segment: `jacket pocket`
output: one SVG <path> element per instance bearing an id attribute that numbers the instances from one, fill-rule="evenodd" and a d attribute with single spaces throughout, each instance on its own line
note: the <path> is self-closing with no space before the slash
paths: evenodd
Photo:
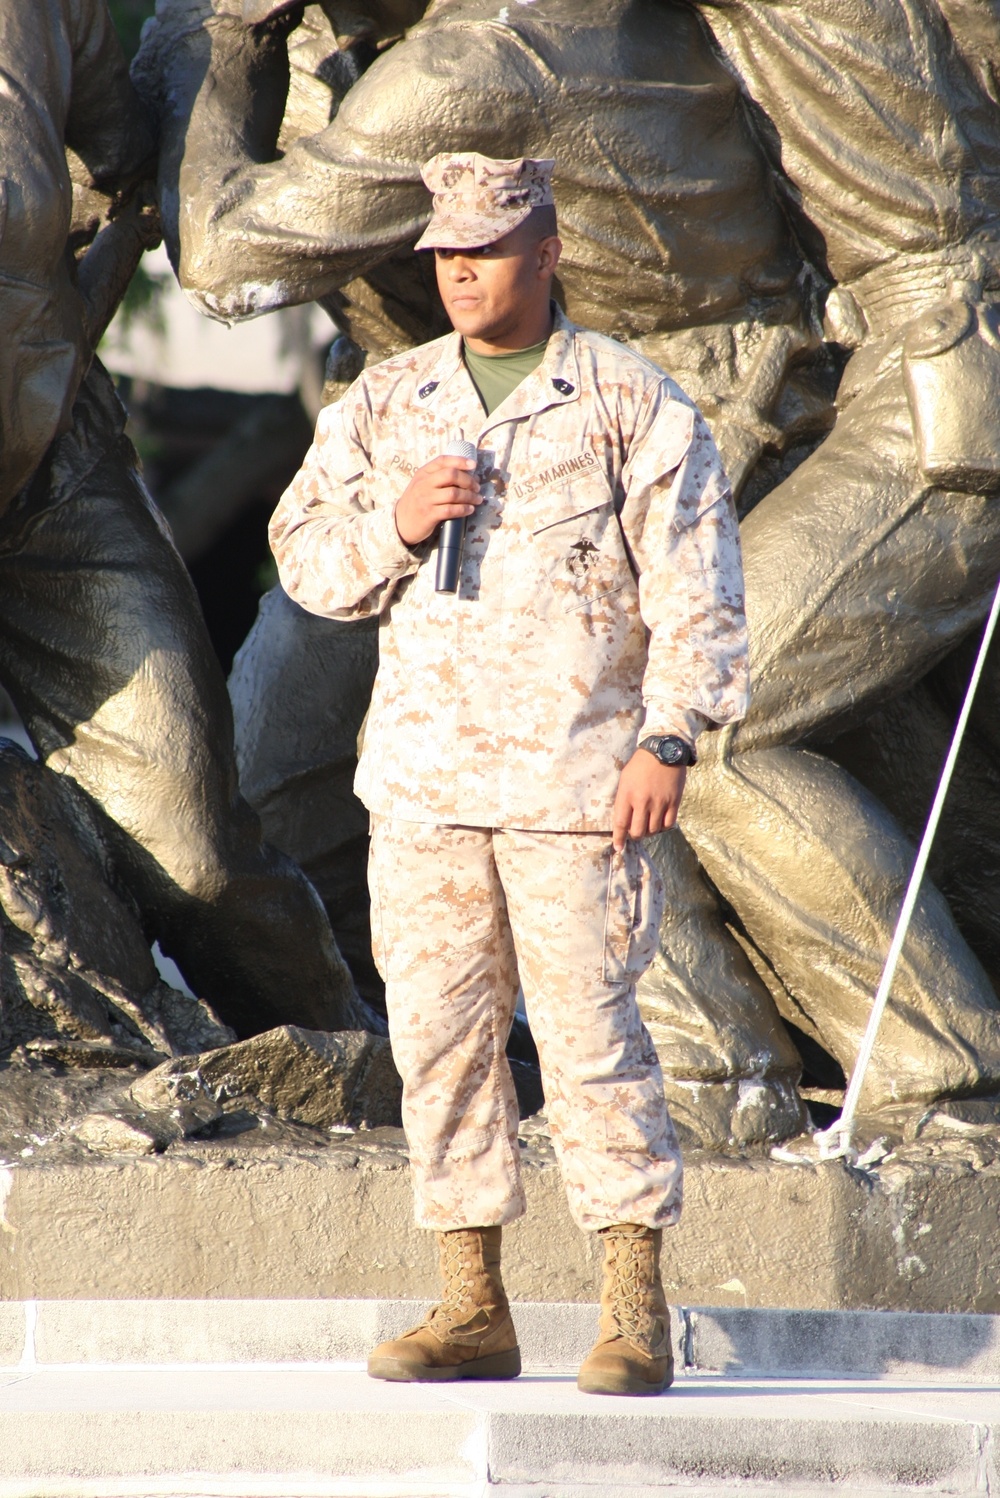
<path id="1" fill-rule="evenodd" d="M 626 586 L 633 576 L 621 533 L 611 490 L 603 476 L 589 475 L 536 503 L 527 519 L 537 565 L 549 581 L 559 603 L 566 612 L 578 609 Z"/>

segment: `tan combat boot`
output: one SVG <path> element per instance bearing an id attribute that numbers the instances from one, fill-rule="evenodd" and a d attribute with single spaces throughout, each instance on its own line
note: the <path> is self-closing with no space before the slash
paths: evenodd
<path id="1" fill-rule="evenodd" d="M 462 1379 L 511 1379 L 521 1372 L 520 1353 L 506 1295 L 500 1277 L 501 1226 L 461 1229 L 437 1233 L 443 1289 L 442 1302 L 431 1310 L 424 1322 L 398 1339 L 380 1344 L 368 1358 L 368 1374 L 375 1378 L 393 1381 L 450 1381 Z"/>
<path id="2" fill-rule="evenodd" d="M 585 1392 L 602 1394 L 655 1395 L 667 1388 L 674 1378 L 669 1312 L 662 1285 L 659 1267 L 662 1231 L 625 1223 L 601 1230 L 605 1251 L 604 1278 L 601 1299 L 600 1332 L 597 1342 L 579 1370 L 578 1387 Z"/>

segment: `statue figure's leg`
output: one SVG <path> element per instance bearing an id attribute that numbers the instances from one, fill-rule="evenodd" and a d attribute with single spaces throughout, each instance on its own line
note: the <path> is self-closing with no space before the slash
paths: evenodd
<path id="1" fill-rule="evenodd" d="M 782 1023 L 771 992 L 747 952 L 765 969 L 752 948 L 745 950 L 728 925 L 720 903 L 683 834 L 677 831 L 655 840 L 655 853 L 668 890 L 658 956 L 637 987 L 641 1014 L 657 1048 L 672 1114 L 682 1134 L 708 1145 L 782 1139 L 800 1131 L 806 1119 L 796 1089 L 803 1062 Z M 764 442 L 772 405 L 789 374 L 788 360 L 803 336 L 792 327 L 764 329 L 750 322 L 731 326 L 712 326 L 636 339 L 637 349 L 674 374 L 708 414 L 728 466 L 739 473 Z M 797 366 L 791 377 L 805 397 L 791 402 L 800 421 L 803 410 L 810 409 L 817 428 L 832 414 L 833 383 L 825 362 Z M 688 778 L 689 791 L 701 769 Z"/>
<path id="2" fill-rule="evenodd" d="M 641 1015 L 658 1052 L 671 1114 L 684 1142 L 695 1141 L 707 1147 L 787 1138 L 800 1132 L 806 1120 L 796 1088 L 803 1066 L 765 983 L 725 923 L 715 891 L 708 885 L 693 851 L 678 828 L 651 840 L 651 852 L 664 880 L 666 899 L 656 958 L 638 983 L 637 996 Z"/>
<path id="3" fill-rule="evenodd" d="M 372 960 L 367 877 L 369 815 L 353 792 L 358 734 L 367 711 L 378 660 L 378 620 L 342 623 L 310 615 L 276 587 L 262 599 L 257 619 L 235 660 L 229 682 L 235 725 L 237 761 L 242 792 L 259 815 L 266 838 L 302 866 L 323 900 L 340 948 L 364 997 L 383 1007 L 383 985 Z"/>
<path id="4" fill-rule="evenodd" d="M 950 744 L 971 666 L 964 646 L 949 660 L 909 691 L 877 711 L 860 727 L 831 744 L 829 753 L 880 799 L 914 845 L 920 838 Z M 992 736 L 978 732 L 983 717 L 976 713 L 965 735 L 931 854 L 928 873 L 946 900 L 962 932 L 989 975 L 994 988 L 1000 993 L 1000 763 Z M 981 682 L 976 701 L 989 713 L 996 713 L 995 681 L 990 673 Z M 942 678 L 956 682 L 959 700 L 956 704 L 944 689 Z M 978 648 L 978 630 L 969 639 Z"/>
<path id="5" fill-rule="evenodd" d="M 238 793 L 230 708 L 224 680 L 208 639 L 193 585 L 141 483 L 126 439 L 100 428 L 107 411 L 82 393 L 74 431 L 58 442 L 28 493 L 0 524 L 0 678 L 10 692 L 40 753 L 52 768 L 71 776 L 112 819 L 110 833 L 118 873 L 143 913 L 148 932 L 177 960 L 189 982 L 243 1035 L 285 1022 L 332 1030 L 353 1023 L 351 983 L 316 893 L 292 862 L 262 842 L 258 818 Z"/>
<path id="6" fill-rule="evenodd" d="M 708 735 L 701 766 L 690 778 L 683 814 L 684 829 L 706 868 L 787 991 L 846 1070 L 850 1070 L 892 932 L 913 852 L 896 824 L 844 768 L 796 743 L 833 737 L 918 680 L 982 619 L 1000 569 L 1000 500 L 930 489 L 917 467 L 909 412 L 897 352 L 842 415 L 833 433 L 813 455 L 753 511 L 743 526 L 754 696 L 748 720 L 734 733 Z M 942 898 L 928 885 L 918 908 L 865 1094 L 868 1103 L 975 1090 L 1000 1081 L 1000 1006 L 985 974 L 963 940 Z"/>

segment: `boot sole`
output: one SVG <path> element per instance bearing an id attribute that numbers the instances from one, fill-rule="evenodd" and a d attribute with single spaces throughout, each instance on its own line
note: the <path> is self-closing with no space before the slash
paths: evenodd
<path id="1" fill-rule="evenodd" d="M 589 1377 L 582 1374 L 578 1377 L 577 1386 L 580 1391 L 588 1394 L 638 1396 L 657 1396 L 669 1389 L 673 1382 L 673 1374 L 671 1370 L 660 1383 L 651 1383 L 635 1375 L 622 1375 L 619 1379 L 609 1375 Z"/>
<path id="2" fill-rule="evenodd" d="M 460 1365 L 435 1367 L 416 1364 L 393 1358 L 370 1358 L 366 1369 L 369 1376 L 379 1380 L 402 1382 L 447 1382 L 463 1380 L 506 1380 L 516 1378 L 521 1372 L 520 1350 L 516 1348 L 508 1351 L 469 1361 Z"/>

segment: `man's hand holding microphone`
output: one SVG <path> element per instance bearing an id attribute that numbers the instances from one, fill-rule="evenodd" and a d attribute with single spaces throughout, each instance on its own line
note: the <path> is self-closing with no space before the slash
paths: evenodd
<path id="1" fill-rule="evenodd" d="M 476 458 L 444 454 L 417 469 L 395 506 L 395 524 L 401 539 L 411 547 L 429 538 L 442 523 L 451 520 L 465 521 L 482 501 L 476 470 Z"/>

